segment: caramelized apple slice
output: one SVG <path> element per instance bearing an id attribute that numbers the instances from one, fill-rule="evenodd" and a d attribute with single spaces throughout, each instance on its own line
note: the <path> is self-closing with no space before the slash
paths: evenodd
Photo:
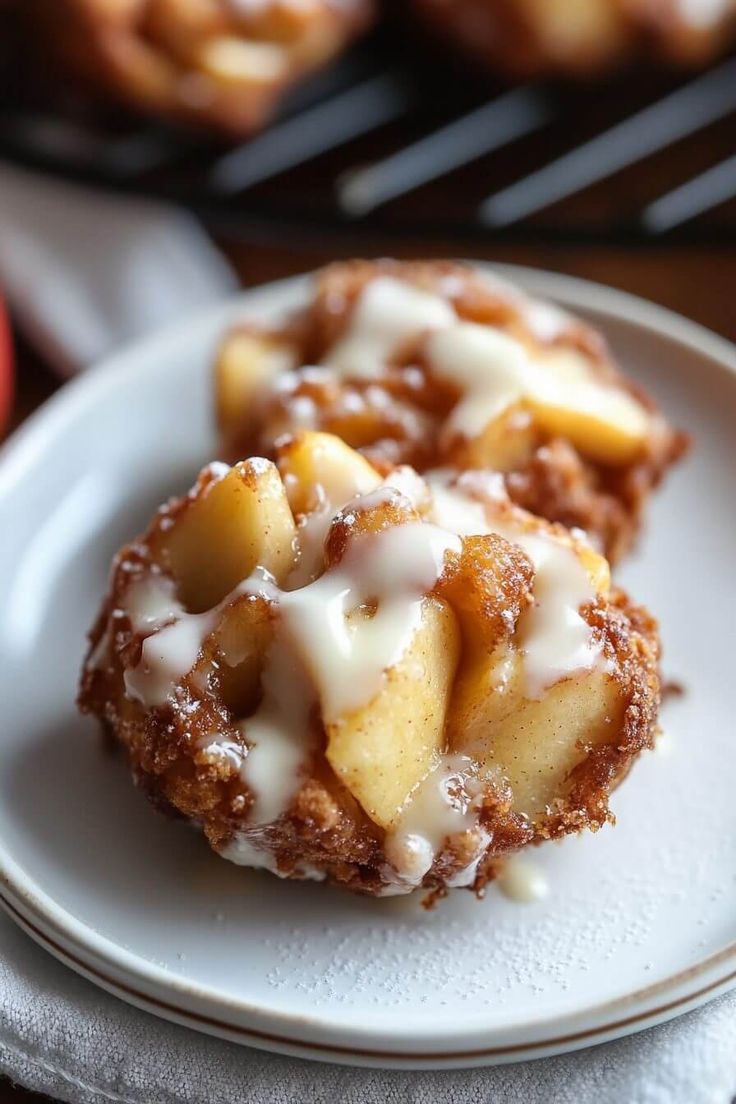
<path id="1" fill-rule="evenodd" d="M 258 401 L 268 386 L 279 374 L 295 368 L 297 363 L 296 349 L 287 342 L 268 335 L 237 328 L 225 338 L 216 360 L 215 377 L 216 414 L 219 427 L 227 441 L 240 439 L 246 436 L 256 415 Z"/>
<path id="2" fill-rule="evenodd" d="M 181 601 L 191 613 L 211 609 L 258 566 L 266 569 L 279 581 L 283 580 L 294 565 L 296 528 L 279 473 L 271 462 L 255 458 L 237 464 L 221 477 L 210 478 L 182 503 L 174 515 L 163 514 L 150 539 L 152 554 L 176 580 Z"/>
<path id="3" fill-rule="evenodd" d="M 426 338 L 426 355 L 430 370 L 444 382 L 457 386 L 461 396 L 451 411 L 443 431 L 446 441 L 454 443 L 457 438 L 484 443 L 489 455 L 484 457 L 482 445 L 475 462 L 485 463 L 496 454 L 503 465 L 518 464 L 529 444 L 529 425 L 519 441 L 519 452 L 514 455 L 514 440 L 509 434 L 519 410 L 527 408 L 543 434 L 567 436 L 584 454 L 609 465 L 624 465 L 642 454 L 652 429 L 650 414 L 621 383 L 613 384 L 583 354 L 572 348 L 529 348 L 519 341 L 492 328 L 473 323 L 459 322 Z"/>
<path id="4" fill-rule="evenodd" d="M 479 655 L 458 677 L 449 720 L 449 736 L 452 750 L 473 756 L 484 768 L 496 770 L 511 788 L 514 811 L 533 821 L 551 805 L 565 796 L 566 782 L 574 768 L 586 758 L 593 747 L 618 738 L 626 702 L 616 682 L 601 664 L 588 671 L 581 671 L 551 686 L 540 700 L 530 699 L 525 694 L 522 657 L 516 645 L 504 645 L 491 655 Z"/>
<path id="5" fill-rule="evenodd" d="M 219 623 L 204 646 L 202 656 L 195 670 L 209 680 L 210 688 L 220 697 L 225 707 L 234 718 L 245 718 L 257 707 L 261 693 L 261 679 L 266 656 L 274 636 L 274 628 L 269 603 L 261 597 L 246 595 L 239 598 L 225 610 Z"/>
<path id="6" fill-rule="evenodd" d="M 313 510 L 323 501 L 338 509 L 358 494 L 365 494 L 377 488 L 382 481 L 381 477 L 368 461 L 338 437 L 328 433 L 304 432 L 293 437 L 278 449 L 277 459 L 278 467 L 287 490 L 289 502 L 295 515 Z"/>
<path id="7" fill-rule="evenodd" d="M 538 356 L 540 366 L 550 385 L 528 393 L 527 400 L 541 428 L 551 435 L 568 438 L 584 454 L 602 463 L 614 466 L 627 464 L 641 455 L 651 431 L 651 419 L 644 407 L 622 386 L 607 386 L 593 377 L 591 365 L 583 355 L 571 349 L 551 349 Z"/>
<path id="8" fill-rule="evenodd" d="M 460 469 L 489 469 L 501 472 L 507 472 L 524 467 L 533 455 L 540 439 L 539 427 L 531 410 L 521 402 L 517 402 L 492 421 L 477 435 L 467 438 L 458 438 L 452 442 L 447 460 Z"/>
<path id="9" fill-rule="evenodd" d="M 435 599 L 426 599 L 423 604 L 422 623 L 399 663 L 386 672 L 384 688 L 367 705 L 327 726 L 327 759 L 335 773 L 357 800 L 374 823 L 385 829 L 392 825 L 410 793 L 426 776 L 436 763 L 444 745 L 445 716 L 459 655 L 460 635 L 455 617 L 448 605 Z"/>

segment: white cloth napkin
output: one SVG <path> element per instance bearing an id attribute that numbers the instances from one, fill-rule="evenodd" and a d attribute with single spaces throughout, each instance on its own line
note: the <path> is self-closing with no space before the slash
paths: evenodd
<path id="1" fill-rule="evenodd" d="M 8 918 L 0 915 L 0 1069 L 21 1084 L 74 1104 L 300 1104 L 730 1104 L 736 1092 L 736 994 L 729 995 L 675 1021 L 616 1042 L 561 1057 L 494 1068 L 438 1072 L 364 1070 L 281 1057 L 219 1041 L 160 1020 L 125 1005 L 65 969 L 23 935 Z"/>
<path id="2" fill-rule="evenodd" d="M 247 1101 L 256 1104 L 404 1104 L 497 1104 L 730 1104 L 736 1095 L 736 993 L 671 1023 L 611 1044 L 562 1057 L 490 1069 L 421 1073 L 354 1069 L 280 1057 L 218 1041 L 143 1014 L 99 990 L 55 962 L 0 914 L 0 1070 L 23 1085 L 75 1104 L 206 1104 Z M 229 292 L 235 283 L 231 271 L 191 217 L 160 204 L 125 200 L 51 182 L 0 164 L 0 283 L 23 326 L 60 370 L 70 372 L 93 361 L 121 342 Z"/>
<path id="3" fill-rule="evenodd" d="M 225 258 L 215 249 L 196 220 L 187 213 L 159 202 L 126 198 L 61 183 L 0 163 L 0 289 L 9 301 L 12 312 L 33 343 L 58 371 L 67 375 L 104 357 L 115 347 L 231 292 L 238 283 Z"/>

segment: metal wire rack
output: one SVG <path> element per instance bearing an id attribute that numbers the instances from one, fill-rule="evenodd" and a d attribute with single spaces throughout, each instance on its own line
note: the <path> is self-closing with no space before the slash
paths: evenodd
<path id="1" fill-rule="evenodd" d="M 278 120 L 265 132 L 235 147 L 93 106 L 53 84 L 44 88 L 0 51 L 0 157 L 116 189 L 164 197 L 189 206 L 215 228 L 231 234 L 372 234 L 387 238 L 451 237 L 573 242 L 697 241 L 732 244 L 736 239 L 736 57 L 697 75 L 633 74 L 594 86 L 525 85 L 510 89 L 492 85 L 396 35 L 383 33 L 357 46 L 328 72 L 312 79 L 287 101 Z"/>

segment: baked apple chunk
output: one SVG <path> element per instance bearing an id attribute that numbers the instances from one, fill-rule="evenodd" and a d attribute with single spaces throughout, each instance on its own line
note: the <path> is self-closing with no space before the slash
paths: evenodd
<path id="1" fill-rule="evenodd" d="M 204 469 L 190 494 L 163 506 L 144 535 L 117 553 L 109 592 L 91 633 L 79 699 L 82 710 L 96 714 L 125 750 L 135 779 L 160 807 L 192 820 L 222 857 L 286 877 L 325 879 L 371 895 L 404 894 L 421 887 L 435 897 L 458 885 L 481 892 L 505 856 L 527 845 L 607 822 L 609 794 L 654 735 L 659 697 L 658 636 L 654 620 L 611 585 L 608 564 L 582 537 L 527 513 L 509 500 L 501 477 L 482 471 L 416 471 L 406 465 L 380 471 L 334 435 L 308 431 L 280 441 L 273 461 L 258 458 Z"/>
<path id="2" fill-rule="evenodd" d="M 421 472 L 439 467 L 502 472 L 511 500 L 538 515 L 582 530 L 613 562 L 627 550 L 638 530 L 650 492 L 687 446 L 686 437 L 669 426 L 652 401 L 620 373 L 601 337 L 587 325 L 487 274 L 450 262 L 356 262 L 335 264 L 317 276 L 311 300 L 300 313 L 270 330 L 240 326 L 224 339 L 215 370 L 218 421 L 226 454 L 234 458 L 256 452 L 273 457 L 280 436 L 306 429 L 335 433 L 383 472 L 407 462 Z"/>

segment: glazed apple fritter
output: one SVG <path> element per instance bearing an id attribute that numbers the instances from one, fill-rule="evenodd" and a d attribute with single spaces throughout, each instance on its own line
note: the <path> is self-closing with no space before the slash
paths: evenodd
<path id="1" fill-rule="evenodd" d="M 736 27 L 736 0 L 717 0 L 713 3 L 682 0 L 411 0 L 411 10 L 447 41 L 451 40 L 489 69 L 513 76 L 554 75 L 592 77 L 629 61 L 658 59 L 662 62 L 687 66 L 703 65 L 732 44 Z"/>
<path id="2" fill-rule="evenodd" d="M 688 444 L 685 435 L 672 429 L 647 395 L 619 371 L 602 337 L 586 324 L 492 276 L 453 262 L 382 262 L 335 263 L 318 275 L 308 305 L 280 326 L 239 325 L 224 341 L 216 365 L 217 412 L 225 455 L 232 458 L 256 452 L 273 458 L 279 437 L 306 428 L 335 433 L 384 471 L 405 462 L 421 471 L 441 467 L 502 471 L 511 500 L 535 514 L 582 530 L 614 562 L 629 548 L 639 529 L 649 495 Z"/>
<path id="3" fill-rule="evenodd" d="M 305 75 L 327 63 L 373 21 L 373 0 L 19 0 L 13 0 L 30 29 L 43 40 L 66 71 L 138 110 L 215 129 L 236 137 L 249 135 L 264 126 L 274 114 L 285 92 Z"/>
<path id="4" fill-rule="evenodd" d="M 92 631 L 80 692 L 80 708 L 96 715 L 125 750 L 135 779 L 156 804 L 199 825 L 215 850 L 235 863 L 266 868 L 282 877 L 324 879 L 372 895 L 403 894 L 420 887 L 436 897 L 455 885 L 481 892 L 504 857 L 530 844 L 607 822 L 609 794 L 653 737 L 659 700 L 658 629 L 649 614 L 611 584 L 608 563 L 581 538 L 512 504 L 499 477 L 485 472 L 415 471 L 406 465 L 380 470 L 333 435 L 304 431 L 278 443 L 272 461 L 259 458 L 208 467 L 188 495 L 163 506 L 144 535 L 117 553 L 109 591 Z"/>

